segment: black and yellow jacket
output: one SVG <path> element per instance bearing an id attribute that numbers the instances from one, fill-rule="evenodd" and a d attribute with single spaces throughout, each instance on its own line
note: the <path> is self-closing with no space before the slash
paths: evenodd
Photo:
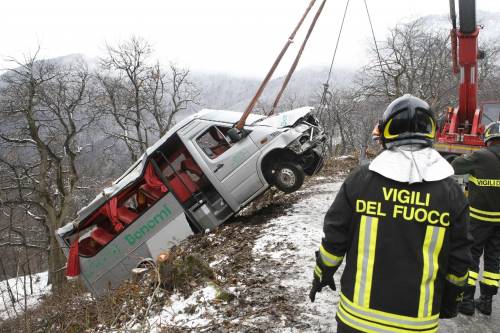
<path id="1" fill-rule="evenodd" d="M 494 145 L 455 159 L 452 164 L 456 174 L 470 174 L 469 179 L 469 189 L 470 217 L 472 221 L 493 222 L 500 222 L 500 145 Z"/>
<path id="2" fill-rule="evenodd" d="M 458 185 L 450 178 L 437 181 L 411 184 L 394 181 L 370 170 L 365 165 L 348 176 L 325 218 L 324 235 L 320 249 L 322 260 L 330 266 L 339 265 L 345 255 L 346 265 L 341 278 L 341 298 L 337 314 L 337 320 L 356 330 L 364 332 L 436 332 L 445 284 L 464 286 L 471 261 L 470 254 L 471 239 L 468 232 L 468 212 L 466 199 Z"/>

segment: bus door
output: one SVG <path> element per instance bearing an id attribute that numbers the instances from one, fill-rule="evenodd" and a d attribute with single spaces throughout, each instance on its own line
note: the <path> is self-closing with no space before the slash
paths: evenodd
<path id="1" fill-rule="evenodd" d="M 205 125 L 201 131 L 196 132 L 192 131 L 189 138 L 197 154 L 219 182 L 223 185 L 224 193 L 227 197 L 233 198 L 238 208 L 263 187 L 264 185 L 259 176 L 257 170 L 257 161 L 260 155 L 258 148 L 249 136 L 235 143 L 231 142 L 227 135 L 227 131 L 231 128 L 231 125 L 222 123 L 218 124 L 199 120 Z"/>
<path id="2" fill-rule="evenodd" d="M 174 195 L 186 212 L 186 214 L 195 228 L 201 231 L 214 228 L 222 223 L 234 213 L 230 206 L 224 200 L 205 173 L 187 149 L 183 142 L 180 140 L 179 136 L 175 134 L 163 145 L 156 150 L 151 156 L 157 173 L 163 182 Z"/>

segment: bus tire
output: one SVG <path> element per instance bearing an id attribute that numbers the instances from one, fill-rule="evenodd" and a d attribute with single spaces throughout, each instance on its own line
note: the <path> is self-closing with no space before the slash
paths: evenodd
<path id="1" fill-rule="evenodd" d="M 291 193 L 299 189 L 302 185 L 304 181 L 305 176 L 304 172 L 302 168 L 299 164 L 292 162 L 283 162 L 278 165 L 275 170 L 274 175 L 274 185 L 281 191 L 287 193 Z"/>

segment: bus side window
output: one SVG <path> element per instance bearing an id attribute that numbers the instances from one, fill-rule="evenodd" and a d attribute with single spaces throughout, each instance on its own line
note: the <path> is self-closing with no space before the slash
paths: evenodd
<path id="1" fill-rule="evenodd" d="M 196 140 L 197 143 L 202 150 L 210 159 L 214 159 L 221 155 L 231 147 L 231 145 L 225 134 L 230 129 L 218 126 L 212 126 L 200 136 Z"/>

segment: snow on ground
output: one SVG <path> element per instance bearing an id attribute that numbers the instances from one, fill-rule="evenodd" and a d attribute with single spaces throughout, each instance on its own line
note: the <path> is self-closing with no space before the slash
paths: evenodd
<path id="1" fill-rule="evenodd" d="M 341 183 L 327 177 L 316 177 L 315 182 L 320 184 L 308 186 L 295 193 L 297 199 L 276 214 L 267 212 L 258 214 L 253 218 L 266 220 L 260 226 L 242 223 L 210 234 L 199 240 L 207 246 L 200 248 L 208 250 L 215 246 L 216 254 L 206 261 L 219 275 L 219 282 L 196 286 L 192 295 L 184 297 L 179 293 L 169 296 L 162 291 L 151 298 L 161 302 L 160 307 L 150 311 L 147 319 L 129 321 L 118 329 L 123 330 L 157 333 L 165 331 L 268 332 L 336 332 L 335 313 L 340 295 L 327 287 L 317 295 L 314 304 L 308 299 L 315 262 L 314 252 L 318 249 L 323 233 L 322 229 L 324 217 L 340 188 Z M 440 333 L 487 333 L 500 332 L 500 326 L 497 316 L 488 317 L 476 314 L 473 318 L 460 315 L 457 319 L 441 321 Z M 19 315 L 24 307 L 24 301 L 16 303 L 16 312 L 9 301 L 6 289 L 6 281 L 1 281 L 0 320 Z M 27 299 L 28 307 L 34 307 L 38 302 L 38 298 L 50 290 L 46 286 L 47 272 L 36 275 L 33 295 Z M 9 284 L 21 301 L 23 293 L 23 279 L 8 279 Z M 237 265 L 233 257 L 244 261 L 228 275 L 227 266 Z M 344 268 L 342 264 L 335 276 L 336 285 L 340 288 L 340 276 Z M 241 255 L 245 248 L 236 245 L 248 242 L 248 255 Z M 102 329 L 98 327 L 97 332 L 109 331 L 110 327 Z M 498 297 L 495 301 L 496 310 L 500 307 Z M 146 313 L 145 309 L 135 309 L 137 313 Z M 237 235 L 248 235 L 248 238 L 238 238 Z M 231 243 L 231 238 L 237 239 Z"/>
<path id="2" fill-rule="evenodd" d="M 264 298 L 264 303 L 269 301 L 269 309 L 254 316 L 246 316 L 228 330 L 223 331 L 247 332 L 254 331 L 287 333 L 296 332 L 336 332 L 335 314 L 339 300 L 339 293 L 326 288 L 316 295 L 316 301 L 312 304 L 308 297 L 311 285 L 315 260 L 314 252 L 318 250 L 323 233 L 322 229 L 324 216 L 339 191 L 341 183 L 326 177 L 318 178 L 321 184 L 307 187 L 297 193 L 302 198 L 285 210 L 282 215 L 268 221 L 255 242 L 252 251 L 253 263 L 249 263 L 251 274 L 246 275 L 246 282 L 259 277 L 266 281 L 259 285 L 245 286 L 245 281 L 241 281 L 240 288 L 244 288 L 242 292 L 247 302 L 253 302 L 260 298 Z M 182 327 L 205 331 L 220 331 L 224 315 L 217 305 L 217 289 L 209 286 L 194 293 L 191 297 L 184 299 L 174 295 L 162 312 L 149 320 L 151 325 L 157 325 L 160 330 L 165 327 Z M 472 318 L 461 315 L 454 320 L 441 320 L 440 333 L 487 333 L 500 332 L 496 317 L 488 317 L 477 314 Z M 279 296 L 285 298 L 295 314 L 290 316 L 290 308 L 279 302 L 271 303 Z M 340 290 L 340 277 L 344 268 L 343 263 L 335 275 L 335 282 Z M 222 255 L 210 264 L 212 268 L 224 262 L 228 256 Z M 239 307 L 234 301 L 225 306 L 232 307 Z M 158 329 L 154 329 L 150 332 L 158 333 Z M 206 318 L 216 319 L 212 322 Z M 195 310 L 190 312 L 191 305 Z"/>
<path id="3" fill-rule="evenodd" d="M 317 295 L 316 302 L 312 304 L 308 298 L 315 263 L 314 252 L 318 249 L 322 235 L 323 218 L 340 187 L 341 183 L 332 183 L 332 179 L 324 178 L 321 184 L 308 187 L 297 193 L 301 199 L 284 211 L 282 215 L 267 222 L 254 244 L 251 254 L 253 258 L 244 274 L 245 279 L 226 289 L 238 299 L 232 302 L 222 301 L 219 297 L 219 286 L 210 285 L 200 288 L 187 298 L 175 294 L 166 301 L 161 311 L 150 316 L 147 323 L 135 324 L 133 321 L 124 326 L 128 328 L 144 330 L 149 328 L 151 333 L 156 333 L 169 328 L 197 331 L 217 331 L 223 327 L 230 327 L 227 331 L 306 332 L 331 332 L 336 330 L 334 315 L 339 294 L 326 289 Z M 238 309 L 242 301 L 247 304 L 253 304 L 254 311 L 245 312 L 245 316 L 226 317 L 227 308 Z M 217 257 L 210 263 L 210 267 L 216 267 L 227 261 L 227 253 Z M 288 306 L 280 301 L 272 302 L 283 297 Z M 240 229 L 243 234 L 251 225 Z M 231 325 L 223 324 L 229 320 Z"/>
<path id="4" fill-rule="evenodd" d="M 335 157 L 334 160 L 341 160 L 354 159 L 356 158 L 352 155 L 343 155 L 341 156 Z"/>
<path id="5" fill-rule="evenodd" d="M 323 233 L 322 229 L 324 216 L 334 199 L 342 183 L 326 183 L 308 188 L 302 193 L 312 195 L 294 204 L 287 214 L 271 221 L 268 228 L 263 231 L 263 236 L 258 239 L 254 247 L 254 254 L 256 259 L 265 254 L 274 259 L 283 261 L 288 267 L 289 272 L 279 283 L 287 289 L 287 294 L 294 294 L 298 296 L 296 305 L 302 310 L 301 319 L 308 322 L 310 328 L 299 330 L 314 332 L 322 331 L 331 332 L 336 330 L 335 311 L 339 298 L 338 293 L 327 288 L 317 295 L 315 303 L 311 303 L 308 297 L 315 264 L 314 251 L 318 250 Z M 278 249 L 275 244 L 282 244 L 284 240 L 293 246 L 284 246 Z M 343 265 L 335 277 L 338 286 Z"/>
<path id="6" fill-rule="evenodd" d="M 288 296 L 297 295 L 296 305 L 300 310 L 299 319 L 310 327 L 297 329 L 286 323 L 277 326 L 271 331 L 278 332 L 336 332 L 335 312 L 339 301 L 339 293 L 326 288 L 320 293 L 316 295 L 316 301 L 312 304 L 308 297 L 312 279 L 315 262 L 314 253 L 318 248 L 323 234 L 322 229 L 324 216 L 340 188 L 341 183 L 328 183 L 329 179 L 317 179 L 326 183 L 314 186 L 301 191 L 305 194 L 314 193 L 295 204 L 284 215 L 269 222 L 269 227 L 262 232 L 262 236 L 257 240 L 253 250 L 256 260 L 264 255 L 268 258 L 283 262 L 284 266 L 288 265 L 289 272 L 284 278 L 277 282 L 286 288 Z M 494 311 L 492 316 L 487 316 L 477 313 L 472 318 L 461 314 L 456 318 L 449 320 L 441 320 L 439 332 L 446 333 L 500 333 L 500 322 L 499 317 L 494 315 L 496 310 L 500 309 L 500 296 L 494 299 Z M 340 277 L 344 267 L 344 262 L 335 275 L 335 281 L 338 289 L 340 289 Z M 477 298 L 480 292 L 476 291 Z"/>
<path id="7" fill-rule="evenodd" d="M 195 330 L 204 327 L 210 323 L 209 317 L 216 315 L 216 310 L 212 305 L 219 292 L 217 288 L 213 285 L 209 285 L 192 293 L 189 297 L 185 298 L 177 294 L 171 296 L 164 306 L 161 312 L 149 317 L 147 323 L 135 323 L 133 320 L 124 326 L 132 330 L 145 331 L 149 329 L 151 333 L 157 333 L 162 332 L 171 327 L 182 327 L 186 330 Z"/>
<path id="8" fill-rule="evenodd" d="M 16 278 L 0 281 L 0 319 L 5 320 L 5 319 L 14 318 L 25 311 L 25 300 L 24 283 L 26 282 L 26 292 L 28 295 L 26 298 L 26 307 L 29 309 L 34 307 L 40 302 L 40 297 L 50 292 L 50 286 L 47 287 L 48 271 L 32 275 L 33 287 L 33 294 L 31 291 L 28 275 L 25 280 L 24 276 Z"/>

